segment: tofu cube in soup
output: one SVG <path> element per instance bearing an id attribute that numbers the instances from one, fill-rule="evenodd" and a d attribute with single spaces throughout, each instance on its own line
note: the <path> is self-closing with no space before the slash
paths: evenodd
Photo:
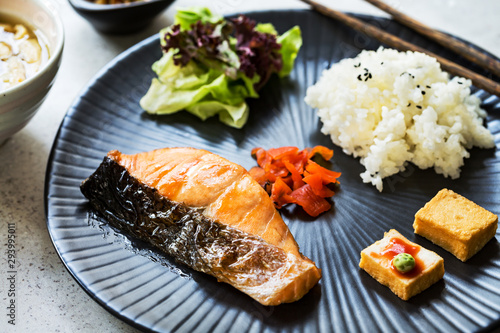
<path id="1" fill-rule="evenodd" d="M 46 63 L 50 56 L 48 47 L 44 42 L 45 38 L 38 29 L 32 28 L 25 24 L 15 23 L 18 19 L 5 16 L 2 14 L 0 17 L 0 91 L 13 87 L 19 84 L 33 76 L 38 72 L 42 65 Z"/>

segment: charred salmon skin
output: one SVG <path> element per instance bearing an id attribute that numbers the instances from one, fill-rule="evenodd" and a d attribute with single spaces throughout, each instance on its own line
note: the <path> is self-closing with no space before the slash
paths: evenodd
<path id="1" fill-rule="evenodd" d="M 244 168 L 208 151 L 191 148 L 166 148 L 127 156 L 115 150 L 108 153 L 96 171 L 81 184 L 81 190 L 93 208 L 104 216 L 111 225 L 133 236 L 146 241 L 171 256 L 178 262 L 215 277 L 220 281 L 231 285 L 264 305 L 277 305 L 296 301 L 305 295 L 321 278 L 321 272 L 312 261 L 300 253 L 298 245 L 266 192 L 248 173 Z"/>

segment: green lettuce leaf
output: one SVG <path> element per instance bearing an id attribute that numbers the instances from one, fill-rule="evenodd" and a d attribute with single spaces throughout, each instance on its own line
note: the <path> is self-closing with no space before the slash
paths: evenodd
<path id="1" fill-rule="evenodd" d="M 239 73 L 236 80 L 231 79 L 222 72 L 214 69 L 204 68 L 192 61 L 185 67 L 176 66 L 173 61 L 173 52 L 167 52 L 162 58 L 153 64 L 153 69 L 158 77 L 153 79 L 150 88 L 140 102 L 141 107 L 149 113 L 156 114 L 171 114 L 184 109 L 204 120 L 218 114 L 221 121 L 231 127 L 241 128 L 245 123 L 248 117 L 248 107 L 244 99 L 251 97 L 259 97 L 253 86 L 259 79 L 258 75 L 251 79 Z"/>
<path id="2" fill-rule="evenodd" d="M 157 77 L 152 80 L 150 88 L 140 101 L 141 107 L 147 112 L 153 114 L 171 114 L 184 109 L 203 120 L 217 115 L 220 121 L 231 127 L 240 128 L 246 123 L 249 113 L 249 108 L 245 101 L 248 98 L 259 98 L 257 91 L 267 80 L 268 76 L 262 77 L 255 73 L 249 77 L 241 67 L 239 55 L 236 49 L 236 38 L 223 31 L 233 23 L 224 21 L 223 17 L 211 13 L 209 9 L 196 7 L 185 9 L 179 9 L 175 17 L 175 24 L 180 25 L 165 28 L 160 31 L 160 37 L 163 53 L 162 57 L 153 64 L 152 68 Z M 294 61 L 302 44 L 301 33 L 299 27 L 294 27 L 279 37 L 272 23 L 260 23 L 255 26 L 255 31 L 276 36 L 276 40 L 280 45 L 279 50 L 282 60 L 282 65 L 273 71 L 281 77 L 288 75 L 292 70 Z M 198 38 L 206 37 L 213 39 L 204 39 L 208 49 L 193 49 L 197 44 Z M 221 39 L 215 52 L 210 50 L 211 43 L 216 42 L 220 33 Z M 179 49 L 184 52 L 182 64 L 179 65 Z M 204 25 L 192 26 L 201 21 Z M 241 23 L 251 24 L 248 20 Z"/>
<path id="3" fill-rule="evenodd" d="M 277 36 L 278 34 L 278 33 L 272 23 L 259 23 L 257 25 L 256 23 L 255 30 L 264 33 L 272 34 Z"/>
<path id="4" fill-rule="evenodd" d="M 222 16 L 214 14 L 207 8 L 203 7 L 190 7 L 188 8 L 179 8 L 174 18 L 174 24 L 180 24 L 181 28 L 185 30 L 190 29 L 191 25 L 199 21 L 203 23 L 209 22 L 212 23 L 216 23 L 224 19 Z"/>
<path id="5" fill-rule="evenodd" d="M 278 74 L 281 78 L 289 75 L 293 68 L 294 62 L 301 47 L 302 43 L 301 31 L 298 26 L 294 26 L 294 27 L 282 34 L 283 35 L 278 36 L 277 41 L 281 46 L 280 52 L 282 56 L 283 66 Z"/>
<path id="6" fill-rule="evenodd" d="M 197 116 L 203 120 L 218 114 L 221 122 L 229 126 L 237 128 L 242 128 L 246 122 L 248 118 L 249 113 L 249 109 L 248 105 L 244 102 L 242 102 L 237 105 L 231 105 L 220 103 L 222 102 L 211 100 L 213 101 L 204 101 L 197 103 L 189 107 L 185 110 Z"/>

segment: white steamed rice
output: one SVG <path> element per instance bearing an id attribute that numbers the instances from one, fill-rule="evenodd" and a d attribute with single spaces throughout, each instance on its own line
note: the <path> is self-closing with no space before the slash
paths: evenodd
<path id="1" fill-rule="evenodd" d="M 318 114 L 323 124 L 321 131 L 330 136 L 334 143 L 342 148 L 345 153 L 361 158 L 360 162 L 367 170 L 360 175 L 363 181 L 374 185 L 381 192 L 383 188 L 383 178 L 405 170 L 407 163 L 411 162 L 423 169 L 433 167 L 436 172 L 452 179 L 458 178 L 465 158 L 469 157 L 467 150 L 475 146 L 486 148 L 494 147 L 493 135 L 482 125 L 487 112 L 480 108 L 480 98 L 470 94 L 470 80 L 457 77 L 449 80 L 449 75 L 441 70 L 437 60 L 424 54 L 415 52 L 400 52 L 390 49 L 380 48 L 376 51 L 363 51 L 355 58 L 343 60 L 324 71 L 318 82 L 307 90 L 306 103 L 318 110 Z"/>

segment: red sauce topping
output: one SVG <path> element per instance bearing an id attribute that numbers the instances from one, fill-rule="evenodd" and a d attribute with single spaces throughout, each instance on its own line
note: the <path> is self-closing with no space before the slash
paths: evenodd
<path id="1" fill-rule="evenodd" d="M 418 275 L 423 271 L 424 265 L 422 261 L 416 256 L 420 250 L 420 247 L 414 246 L 399 238 L 392 238 L 387 246 L 380 254 L 376 253 L 372 253 L 375 257 L 380 258 L 387 260 L 387 266 L 391 268 L 394 273 L 399 277 L 406 278 L 412 278 Z M 392 261 L 396 255 L 401 253 L 406 253 L 412 255 L 415 260 L 415 267 L 411 271 L 404 273 L 399 272 L 393 265 Z"/>

